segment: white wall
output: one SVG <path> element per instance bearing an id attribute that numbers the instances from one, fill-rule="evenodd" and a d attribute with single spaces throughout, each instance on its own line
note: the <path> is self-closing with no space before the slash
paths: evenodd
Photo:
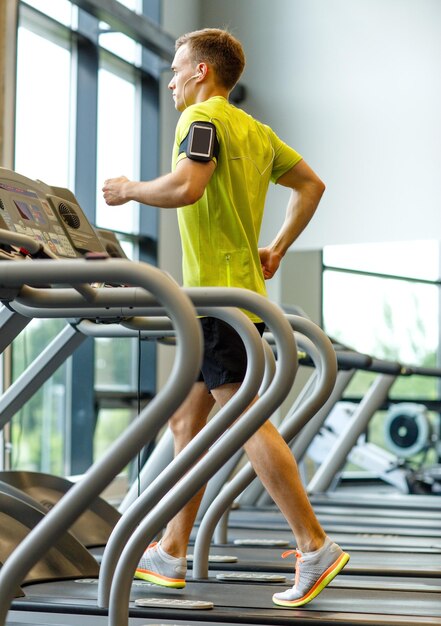
<path id="1" fill-rule="evenodd" d="M 202 5 L 202 26 L 228 27 L 243 41 L 247 57 L 247 69 L 243 79 L 249 94 L 243 107 L 271 125 L 289 143 L 296 147 L 325 181 L 327 189 L 318 213 L 295 247 L 320 248 L 325 244 L 437 238 L 440 232 L 439 207 L 441 203 L 441 71 L 441 2 L 436 0 L 260 0 L 203 0 Z M 286 194 L 279 190 L 269 194 L 267 216 L 262 239 L 270 239 L 278 221 L 274 216 L 283 217 Z"/>
<path id="2" fill-rule="evenodd" d="M 441 168 L 441 0 L 271 0 L 164 0 L 163 26 L 175 35 L 201 27 L 227 27 L 243 42 L 247 58 L 247 66 L 243 79 L 249 95 L 242 106 L 253 115 L 271 125 L 283 139 L 298 149 L 326 183 L 327 190 L 314 219 L 296 244 L 276 276 L 268 285 L 271 300 L 300 304 L 314 319 L 319 320 L 319 280 L 304 283 L 305 256 L 293 250 L 319 250 L 325 245 L 335 244 L 440 238 Z M 174 212 L 163 211 L 160 238 L 160 263 L 180 281 L 180 252 Z M 283 218 L 287 196 L 286 190 L 271 186 L 261 238 L 262 243 L 270 241 Z M 169 97 L 165 94 L 162 107 L 163 169 L 168 170 L 174 128 L 177 116 Z"/>

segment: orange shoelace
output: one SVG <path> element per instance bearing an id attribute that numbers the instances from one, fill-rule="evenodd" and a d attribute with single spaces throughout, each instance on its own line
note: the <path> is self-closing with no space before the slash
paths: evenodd
<path id="1" fill-rule="evenodd" d="M 294 554 L 295 554 L 296 558 L 295 575 L 295 586 L 297 586 L 300 574 L 300 565 L 303 561 L 303 559 L 301 553 L 296 549 L 292 550 L 289 550 L 282 553 L 281 557 L 284 559 Z"/>

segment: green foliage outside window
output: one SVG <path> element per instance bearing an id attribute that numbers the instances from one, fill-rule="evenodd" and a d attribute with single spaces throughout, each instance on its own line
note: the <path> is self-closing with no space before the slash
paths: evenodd
<path id="1" fill-rule="evenodd" d="M 437 283 L 430 284 L 384 277 L 342 272 L 326 269 L 324 273 L 323 298 L 324 329 L 334 339 L 347 346 L 376 358 L 397 362 L 405 366 L 437 367 L 437 354 L 439 331 L 438 307 L 439 289 Z M 398 376 L 389 393 L 389 400 L 424 403 L 439 400 L 440 380 L 436 377 L 415 375 Z M 362 371 L 356 373 L 345 392 L 344 398 L 362 399 L 378 374 Z M 379 410 L 369 422 L 368 440 L 387 449 L 384 436 L 384 423 L 387 410 Z M 432 449 L 426 458 L 423 454 L 416 455 L 410 462 L 415 464 L 436 462 L 436 452 Z M 439 424 L 439 413 L 432 411 L 428 416 L 436 430 Z"/>
<path id="2" fill-rule="evenodd" d="M 24 406 L 12 419 L 11 434 L 12 453 L 11 457 L 12 467 L 17 468 L 63 474 L 64 470 L 65 406 L 65 366 L 61 366 L 54 375 Z M 33 320 L 29 325 L 16 339 L 13 343 L 13 381 L 38 357 L 66 323 L 61 320 Z"/>

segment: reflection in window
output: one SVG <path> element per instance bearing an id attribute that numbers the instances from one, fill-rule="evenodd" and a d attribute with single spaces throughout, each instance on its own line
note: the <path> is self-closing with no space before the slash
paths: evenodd
<path id="1" fill-rule="evenodd" d="M 16 136 L 15 170 L 29 178 L 42 180 L 48 184 L 69 187 L 69 157 L 70 101 L 70 54 L 69 50 L 26 29 L 21 27 L 18 34 Z"/>
<path id="2" fill-rule="evenodd" d="M 105 69 L 101 69 L 99 73 L 98 120 L 98 155 L 97 172 L 98 184 L 96 222 L 98 226 L 129 233 L 135 232 L 137 227 L 138 204 L 133 202 L 128 203 L 122 206 L 110 207 L 105 204 L 100 190 L 105 179 L 124 175 L 135 180 L 137 176 L 135 168 L 135 84 Z"/>

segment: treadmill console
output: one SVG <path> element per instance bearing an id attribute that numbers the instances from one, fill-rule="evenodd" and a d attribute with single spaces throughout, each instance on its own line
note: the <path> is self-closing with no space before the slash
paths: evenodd
<path id="1" fill-rule="evenodd" d="M 72 258 L 81 257 L 90 252 L 106 255 L 106 250 L 94 229 L 86 217 L 73 194 L 67 189 L 52 187 L 40 181 L 34 181 L 8 169 L 0 168 L 0 229 L 30 237 L 35 241 L 40 244 L 54 256 L 62 258 Z M 11 246 L 3 246 L 4 249 Z"/>
<path id="2" fill-rule="evenodd" d="M 121 245 L 118 238 L 114 232 L 105 229 L 97 228 L 96 231 L 109 256 L 115 258 L 128 259 L 127 255 Z"/>

